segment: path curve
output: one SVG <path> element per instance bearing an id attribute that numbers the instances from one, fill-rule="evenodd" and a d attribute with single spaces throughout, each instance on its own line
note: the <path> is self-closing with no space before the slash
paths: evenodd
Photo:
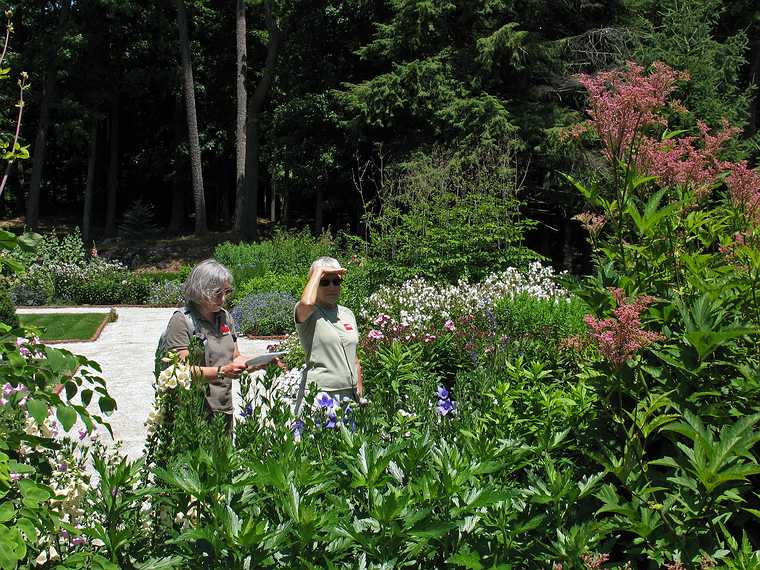
<path id="1" fill-rule="evenodd" d="M 154 357 L 158 339 L 176 308 L 115 307 L 118 318 L 115 322 L 107 324 L 96 341 L 53 344 L 51 346 L 68 350 L 99 363 L 110 394 L 116 401 L 118 407 L 109 418 L 115 440 L 123 441 L 123 450 L 132 460 L 141 457 L 146 436 L 145 420 L 152 406 Z M 109 312 L 112 307 L 72 307 L 68 308 L 18 308 L 17 313 L 78 313 Z M 262 354 L 272 342 L 239 338 L 240 352 L 252 355 Z M 239 385 L 236 380 L 233 385 L 233 403 L 236 411 L 239 403 Z M 97 405 L 91 405 L 91 410 L 96 413 Z"/>

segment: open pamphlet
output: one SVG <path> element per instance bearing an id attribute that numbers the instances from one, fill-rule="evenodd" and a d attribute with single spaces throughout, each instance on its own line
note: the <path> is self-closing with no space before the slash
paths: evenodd
<path id="1" fill-rule="evenodd" d="M 269 364 L 273 359 L 277 358 L 286 354 L 283 350 L 279 352 L 270 352 L 259 355 L 254 357 L 250 359 L 246 362 L 246 365 L 249 369 L 258 367 Z"/>

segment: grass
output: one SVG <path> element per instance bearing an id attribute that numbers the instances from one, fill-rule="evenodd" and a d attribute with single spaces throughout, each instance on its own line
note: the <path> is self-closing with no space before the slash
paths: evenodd
<path id="1" fill-rule="evenodd" d="M 43 342 L 50 341 L 75 340 L 86 341 L 94 337 L 101 324 L 110 319 L 111 314 L 107 313 L 59 313 L 55 314 L 18 314 L 21 325 L 28 328 L 33 327 L 42 330 L 41 338 Z"/>

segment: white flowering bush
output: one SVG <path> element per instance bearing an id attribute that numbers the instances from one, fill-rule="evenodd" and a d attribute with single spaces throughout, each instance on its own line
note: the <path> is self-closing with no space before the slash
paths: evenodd
<path id="1" fill-rule="evenodd" d="M 156 392 L 152 408 L 145 423 L 149 436 L 153 435 L 162 424 L 165 418 L 168 401 L 171 397 L 171 392 L 177 389 L 191 390 L 192 380 L 191 368 L 189 364 L 178 359 L 177 353 L 169 353 L 163 360 L 168 366 L 157 375 L 155 384 Z"/>
<path id="2" fill-rule="evenodd" d="M 534 261 L 525 272 L 512 268 L 490 275 L 478 283 L 471 283 L 461 280 L 455 285 L 433 283 L 418 277 L 405 282 L 400 286 L 384 286 L 371 296 L 360 314 L 365 321 L 371 320 L 375 326 L 388 325 L 402 327 L 407 335 L 424 335 L 440 329 L 454 318 L 491 311 L 500 300 L 526 295 L 539 299 L 557 301 L 567 301 L 571 295 L 556 283 L 554 270 Z M 369 331 L 370 338 L 377 337 L 380 331 L 376 328 Z"/>

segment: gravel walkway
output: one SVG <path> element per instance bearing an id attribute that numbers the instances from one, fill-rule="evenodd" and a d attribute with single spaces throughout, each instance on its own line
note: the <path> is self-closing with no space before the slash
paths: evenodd
<path id="1" fill-rule="evenodd" d="M 118 407 L 109 419 L 115 439 L 123 441 L 123 451 L 134 460 L 142 455 L 146 432 L 144 423 L 152 406 L 153 394 L 152 386 L 155 350 L 159 338 L 175 308 L 116 307 L 118 318 L 115 322 L 107 324 L 95 342 L 76 342 L 51 345 L 84 356 L 99 363 L 110 394 L 116 400 Z M 111 307 L 73 307 L 69 308 L 18 308 L 17 313 L 76 313 L 109 312 Z M 241 338 L 238 343 L 242 353 L 253 355 L 263 353 L 272 341 L 255 341 Z M 236 381 L 233 387 L 234 406 L 237 411 L 239 396 L 239 386 Z M 92 412 L 98 412 L 97 405 L 90 405 Z"/>

